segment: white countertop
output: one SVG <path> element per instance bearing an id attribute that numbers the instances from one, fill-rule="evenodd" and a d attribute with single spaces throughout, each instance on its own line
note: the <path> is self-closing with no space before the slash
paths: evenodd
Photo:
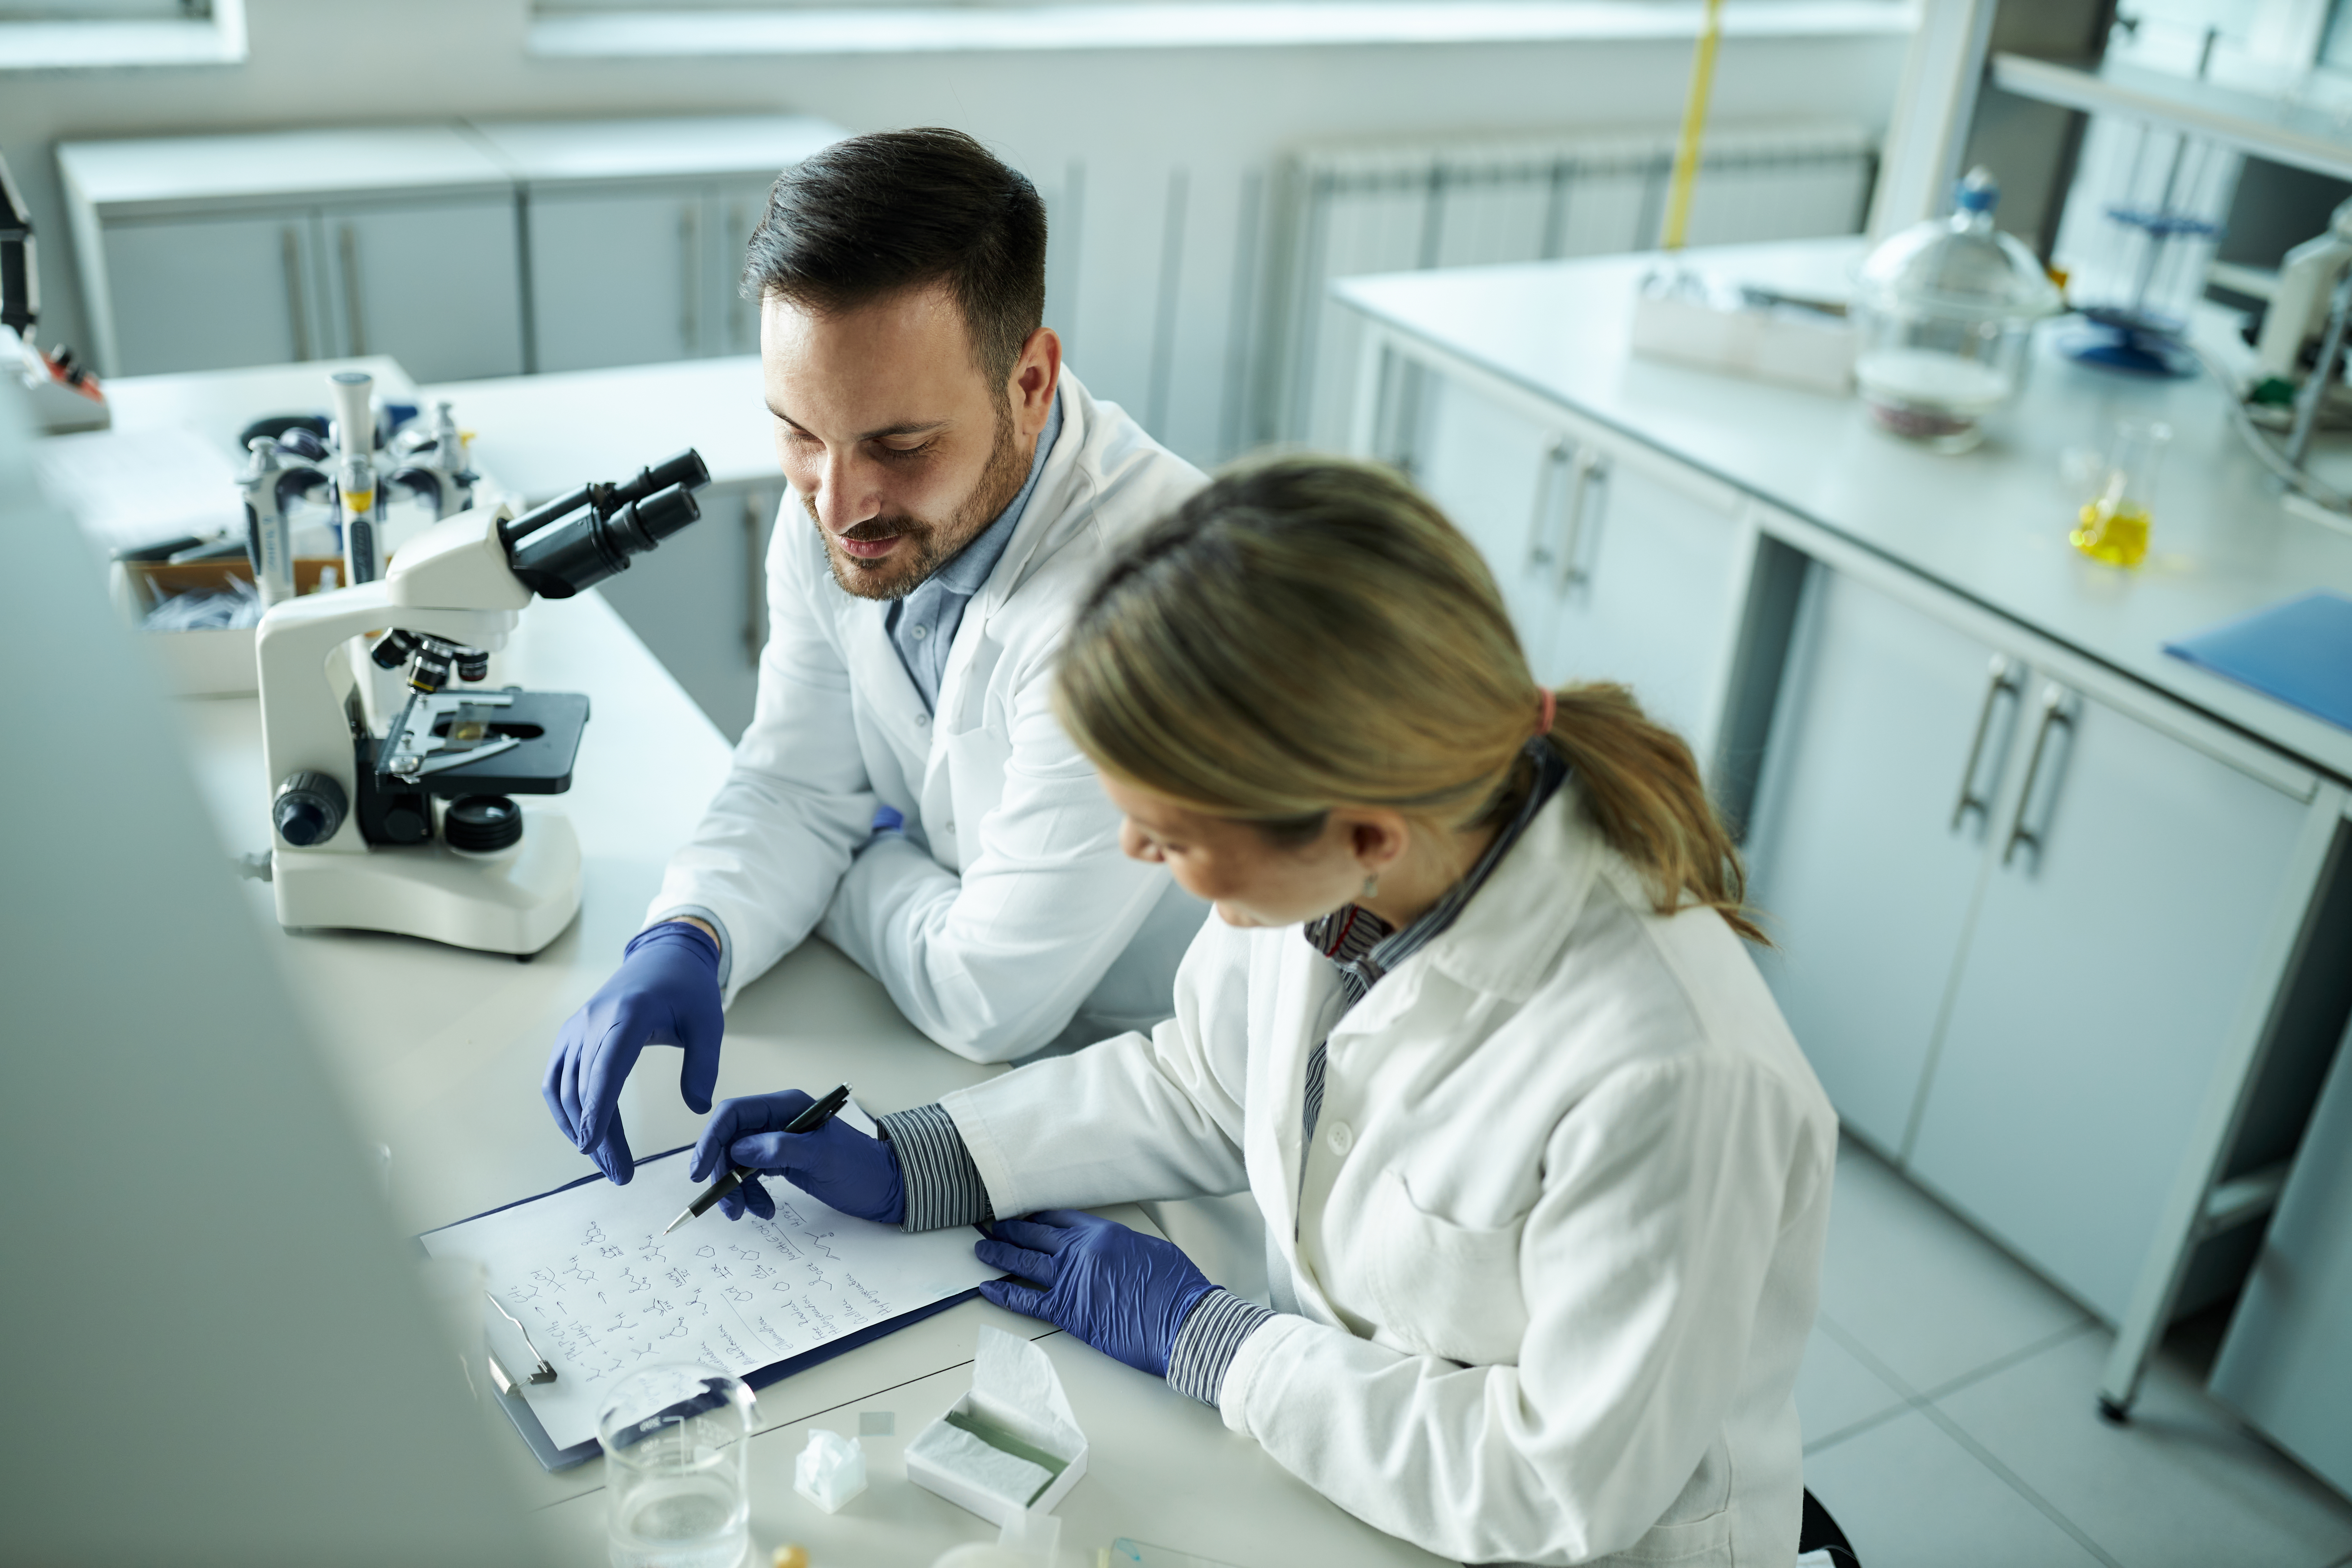
<path id="1" fill-rule="evenodd" d="M 438 398 L 449 398 L 460 427 L 474 434 L 469 450 L 476 468 L 535 504 L 592 479 L 617 479 L 686 446 L 698 449 L 717 487 L 783 487 L 772 439 L 773 418 L 766 412 L 759 356 L 754 354 L 442 384 L 417 388 L 415 396 L 426 409 Z"/>
<path id="2" fill-rule="evenodd" d="M 472 121 L 467 128 L 516 180 L 530 183 L 718 176 L 753 176 L 766 180 L 847 134 L 842 127 L 812 116 L 733 115 L 665 118 L 490 121 Z"/>
<path id="3" fill-rule="evenodd" d="M 405 194 L 511 195 L 512 177 L 494 155 L 456 122 L 308 129 L 220 135 L 162 137 L 60 142 L 56 153 L 68 185 L 109 218 L 238 205 L 281 206 L 291 201 L 353 196 L 375 200 Z"/>
<path id="4" fill-rule="evenodd" d="M 593 1169 L 554 1128 L 538 1091 L 547 1050 L 560 1025 L 606 979 L 657 889 L 663 868 L 723 778 L 730 753 L 720 735 L 598 594 L 530 605 L 493 676 L 537 689 L 586 692 L 593 704 L 569 794 L 524 799 L 527 814 L 562 813 L 574 826 L 583 847 L 583 910 L 572 926 L 530 963 L 376 932 L 283 932 L 267 883 L 242 883 L 252 913 L 325 1054 L 361 1137 L 391 1149 L 390 1199 L 402 1225 L 421 1231 L 567 1183 Z M 1097 1549 L 1123 1535 L 1254 1568 L 1326 1563 L 1427 1568 L 1438 1560 L 1349 1518 L 1224 1426 L 1216 1413 L 1039 1323 L 973 1300 L 761 1390 L 752 1453 L 755 1561 L 787 1541 L 811 1545 L 818 1563 L 926 1567 L 953 1543 L 994 1539 L 995 1528 L 904 1480 L 903 1445 L 968 1388 L 977 1329 L 984 1323 L 1042 1339 L 1093 1447 L 1088 1473 L 1057 1511 L 1065 1521 L 1061 1568 L 1091 1568 Z M 901 1017 L 877 982 L 814 939 L 744 990 L 729 1013 L 719 1096 L 848 1081 L 876 1111 L 919 1104 L 1004 1069 L 968 1063 L 935 1046 Z M 270 844 L 257 702 L 248 696 L 176 702 L 199 787 L 230 858 L 259 853 Z M 228 428 L 305 388 L 325 365 L 200 379 L 154 378 L 120 412 L 137 428 Z M 564 1560 L 603 1561 L 602 1460 L 555 1476 L 541 1472 L 499 1414 L 484 1412 L 520 1495 L 539 1510 Z M 896 1435 L 869 1440 L 869 1492 L 827 1517 L 792 1490 L 790 1468 L 812 1422 L 855 1435 L 860 1410 L 893 1412 Z M 691 1141 L 700 1125 L 676 1093 L 673 1052 L 652 1049 L 620 1101 L 635 1150 L 649 1154 Z M 631 452 L 663 447 L 623 404 L 614 417 Z M 687 369 L 725 378 L 725 362 L 701 362 Z M 1148 1228 L 1140 1210 L 1106 1211 Z M 759 421 L 755 369 L 749 379 L 751 414 Z M 707 434 L 676 434 L 714 451 Z"/>
<path id="5" fill-rule="evenodd" d="M 2264 473 L 2225 423 L 2224 392 L 2210 380 L 2157 381 L 2110 374 L 2065 359 L 2054 346 L 2064 322 L 2042 327 L 2027 390 L 1981 448 L 1958 457 L 1940 456 L 1875 429 L 1860 403 L 1633 356 L 1627 348 L 1634 285 L 1659 258 L 1636 256 L 1353 279 L 1334 285 L 1338 297 L 1386 326 L 1664 451 L 2324 771 L 2352 779 L 2352 733 L 2163 653 L 2163 644 L 2320 586 L 2352 595 L 2352 533 L 2288 513 Z M 2161 417 L 2175 432 L 2158 489 L 2150 556 L 2138 570 L 2120 570 L 2083 558 L 2065 541 L 2077 500 L 2061 483 L 2061 454 L 2072 447 L 2105 450 L 2116 420 Z M 1843 239 L 1691 250 L 1685 261 L 1709 270 L 1794 289 L 1842 288 L 1861 241 Z"/>

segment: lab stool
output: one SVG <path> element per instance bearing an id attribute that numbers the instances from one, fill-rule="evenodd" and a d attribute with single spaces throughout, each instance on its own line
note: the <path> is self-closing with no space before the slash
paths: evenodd
<path id="1" fill-rule="evenodd" d="M 1824 1553 L 1833 1568 L 1859 1568 L 1858 1560 L 1842 1529 L 1812 1493 L 1808 1489 L 1803 1494 L 1798 1554 L 1801 1561 L 1809 1553 Z"/>

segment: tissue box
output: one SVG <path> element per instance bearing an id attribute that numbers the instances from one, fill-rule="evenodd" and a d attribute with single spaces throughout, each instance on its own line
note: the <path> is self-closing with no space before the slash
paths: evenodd
<path id="1" fill-rule="evenodd" d="M 1634 303 L 1630 345 L 1636 354 L 1838 395 L 1850 392 L 1857 339 L 1852 324 L 1830 307 L 1803 310 L 1768 290 L 1742 289 L 1721 280 L 1685 273 L 1645 278 Z"/>
<path id="2" fill-rule="evenodd" d="M 942 1418 L 927 1426 L 910 1441 L 903 1454 L 908 1479 L 1001 1526 L 1030 1510 L 1052 1510 L 1085 1474 L 1088 1449 L 1051 1362 L 1034 1343 L 992 1328 L 981 1329 L 972 1387 Z"/>

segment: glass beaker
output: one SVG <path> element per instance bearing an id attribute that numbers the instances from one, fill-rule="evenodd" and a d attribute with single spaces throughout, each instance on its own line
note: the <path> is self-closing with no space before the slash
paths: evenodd
<path id="1" fill-rule="evenodd" d="M 2137 566 L 2147 553 L 2158 473 L 2172 431 L 2162 422 L 2119 422 L 2097 492 L 2081 505 L 2070 542 L 2084 555 L 2117 566 Z"/>
<path id="2" fill-rule="evenodd" d="M 740 1380 L 698 1363 L 673 1363 L 643 1366 L 613 1386 L 599 1409 L 596 1436 L 606 1458 L 609 1560 L 614 1568 L 736 1568 L 748 1548 L 748 1439 L 753 1429 L 754 1398 Z"/>

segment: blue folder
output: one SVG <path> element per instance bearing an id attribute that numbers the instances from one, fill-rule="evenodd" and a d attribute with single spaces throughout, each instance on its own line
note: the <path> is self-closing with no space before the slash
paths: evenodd
<path id="1" fill-rule="evenodd" d="M 835 1339 L 805 1352 L 743 1373 L 742 1382 L 755 1389 L 762 1388 L 840 1354 L 873 1342 L 978 1296 L 977 1288 L 943 1299 Z M 569 1448 L 558 1448 L 520 1394 L 494 1391 L 504 1411 L 543 1468 L 551 1472 L 572 1468 L 596 1457 L 601 1448 L 593 1438 Z M 544 1193 L 498 1206 L 451 1225 L 462 1224 L 604 1179 L 600 1173 L 593 1173 Z M 685 1152 L 691 1145 L 684 1145 L 635 1160 L 636 1168 Z M 416 1249 L 425 1251 L 419 1237 Z"/>
<path id="2" fill-rule="evenodd" d="M 2167 652 L 2348 730 L 2352 730 L 2352 599 L 2323 589 L 2166 645 Z"/>

